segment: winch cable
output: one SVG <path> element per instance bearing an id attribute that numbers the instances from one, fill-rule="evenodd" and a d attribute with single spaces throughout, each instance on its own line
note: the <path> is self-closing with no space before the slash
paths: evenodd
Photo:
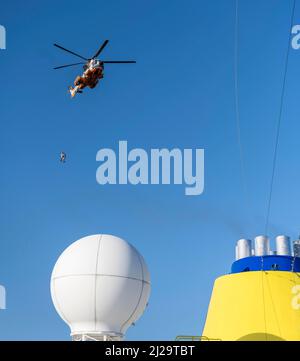
<path id="1" fill-rule="evenodd" d="M 267 206 L 266 217 L 265 230 L 265 234 L 268 234 L 269 225 L 269 221 L 271 208 L 273 192 L 274 180 L 276 168 L 277 157 L 280 132 L 282 119 L 283 107 L 284 98 L 286 85 L 286 81 L 288 65 L 289 59 L 291 38 L 292 32 L 292 28 L 294 19 L 296 0 L 293 0 L 293 4 L 292 11 L 290 19 L 290 24 L 289 31 L 288 44 L 286 52 L 285 64 L 283 80 L 283 84 L 281 93 L 279 113 L 278 117 L 276 134 L 274 151 L 271 178 L 269 196 Z"/>

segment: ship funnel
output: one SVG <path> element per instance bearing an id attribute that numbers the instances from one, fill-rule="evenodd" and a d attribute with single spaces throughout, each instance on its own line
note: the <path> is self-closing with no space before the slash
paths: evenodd
<path id="1" fill-rule="evenodd" d="M 252 244 L 251 240 L 245 239 L 241 239 L 237 241 L 236 250 L 236 260 L 247 257 L 250 257 L 251 255 Z"/>
<path id="2" fill-rule="evenodd" d="M 276 251 L 277 255 L 287 255 L 287 256 L 291 255 L 290 237 L 284 235 L 280 235 L 276 237 Z"/>
<path id="3" fill-rule="evenodd" d="M 269 239 L 267 236 L 261 235 L 256 237 L 255 238 L 255 256 L 260 256 L 269 255 L 270 253 L 270 246 Z"/>

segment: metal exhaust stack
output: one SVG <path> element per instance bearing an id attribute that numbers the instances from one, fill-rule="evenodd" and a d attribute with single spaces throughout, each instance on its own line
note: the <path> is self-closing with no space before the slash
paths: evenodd
<path id="1" fill-rule="evenodd" d="M 277 255 L 283 255 L 290 256 L 291 254 L 291 250 L 290 239 L 288 236 L 282 235 L 280 235 L 276 237 L 276 251 Z"/>
<path id="2" fill-rule="evenodd" d="M 294 257 L 300 257 L 300 239 L 296 240 L 293 243 L 293 249 Z"/>
<path id="3" fill-rule="evenodd" d="M 269 239 L 267 236 L 261 235 L 256 237 L 255 238 L 255 246 L 254 244 L 255 250 L 255 256 L 260 256 L 269 255 L 270 253 L 270 244 Z"/>
<path id="4" fill-rule="evenodd" d="M 236 250 L 236 260 L 247 257 L 250 257 L 252 254 L 252 241 L 247 239 L 241 239 L 237 241 Z"/>

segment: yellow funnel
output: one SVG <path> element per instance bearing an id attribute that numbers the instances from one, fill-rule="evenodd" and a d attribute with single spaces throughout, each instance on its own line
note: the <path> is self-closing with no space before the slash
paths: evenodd
<path id="1" fill-rule="evenodd" d="M 215 281 L 205 325 L 203 332 L 203 336 L 214 339 L 229 340 L 247 340 L 251 341 L 260 340 L 300 340 L 300 273 L 284 271 L 251 271 L 231 274 L 220 277 Z"/>

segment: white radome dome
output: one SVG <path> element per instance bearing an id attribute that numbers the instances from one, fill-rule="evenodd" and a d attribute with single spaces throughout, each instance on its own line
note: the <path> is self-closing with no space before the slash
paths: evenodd
<path id="1" fill-rule="evenodd" d="M 143 313 L 147 305 L 150 293 L 150 276 L 144 259 L 134 247 L 125 241 L 115 236 L 98 234 L 85 237 L 71 244 L 59 257 L 54 267 L 51 278 L 51 294 L 54 305 L 61 318 L 70 326 L 72 339 L 122 339 L 126 331 Z"/>

